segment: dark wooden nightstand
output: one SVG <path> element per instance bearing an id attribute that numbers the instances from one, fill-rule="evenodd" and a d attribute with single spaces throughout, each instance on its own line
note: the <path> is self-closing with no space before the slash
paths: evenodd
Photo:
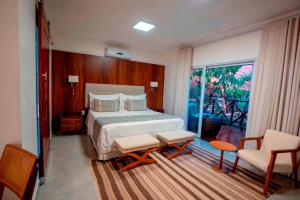
<path id="1" fill-rule="evenodd" d="M 164 109 L 154 109 L 154 111 L 162 113 L 164 113 Z"/>
<path id="2" fill-rule="evenodd" d="M 61 113 L 60 122 L 60 132 L 64 133 L 65 132 L 81 132 L 83 127 L 83 122 L 82 115 L 79 111 L 79 113 Z"/>

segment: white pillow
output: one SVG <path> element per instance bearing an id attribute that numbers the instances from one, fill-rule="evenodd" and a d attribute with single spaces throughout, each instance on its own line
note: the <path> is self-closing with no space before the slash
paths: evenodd
<path id="1" fill-rule="evenodd" d="M 120 101 L 120 110 L 125 110 L 125 102 L 127 99 L 134 100 L 146 100 L 146 94 L 144 93 L 145 94 L 133 95 L 126 95 L 122 93 L 119 93 Z"/>
<path id="2" fill-rule="evenodd" d="M 91 109 L 91 104 L 92 106 L 93 99 L 104 100 L 108 101 L 109 100 L 119 100 L 120 98 L 120 97 L 118 93 L 111 95 L 97 95 L 90 93 L 89 94 L 89 104 Z"/>

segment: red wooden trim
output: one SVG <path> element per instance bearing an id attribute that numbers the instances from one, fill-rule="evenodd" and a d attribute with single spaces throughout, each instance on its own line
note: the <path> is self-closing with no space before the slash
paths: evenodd
<path id="1" fill-rule="evenodd" d="M 38 86 L 39 96 L 39 100 L 40 132 L 40 146 L 39 169 L 39 177 L 45 177 L 45 174 L 48 158 L 50 143 L 50 126 L 49 122 L 50 116 L 49 108 L 50 110 L 49 101 L 49 58 L 49 42 L 48 38 L 49 28 L 46 16 L 44 10 L 44 1 L 38 3 L 37 15 L 38 37 L 38 80 L 39 84 Z M 42 183 L 44 180 L 42 178 Z"/>

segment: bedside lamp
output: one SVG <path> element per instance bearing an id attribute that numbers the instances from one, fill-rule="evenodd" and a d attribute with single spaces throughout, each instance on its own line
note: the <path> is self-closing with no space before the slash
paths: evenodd
<path id="1" fill-rule="evenodd" d="M 155 97 L 156 95 L 156 91 L 158 87 L 158 82 L 150 82 L 150 86 L 151 90 L 154 94 Z"/>
<path id="2" fill-rule="evenodd" d="M 68 77 L 68 81 L 71 85 L 72 90 L 72 94 L 74 97 L 74 90 L 75 84 L 79 82 L 79 77 L 75 75 L 69 75 Z"/>

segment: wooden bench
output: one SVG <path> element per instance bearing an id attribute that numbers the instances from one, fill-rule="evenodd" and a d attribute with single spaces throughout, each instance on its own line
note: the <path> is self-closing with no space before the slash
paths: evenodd
<path id="1" fill-rule="evenodd" d="M 186 149 L 185 149 L 188 145 L 188 144 L 194 140 L 195 134 L 191 132 L 183 130 L 177 130 L 173 131 L 165 132 L 157 134 L 157 138 L 167 144 L 161 148 L 160 148 L 158 152 L 163 153 L 164 150 L 168 147 L 174 147 L 178 150 L 177 151 L 167 156 L 168 159 L 171 159 L 176 157 L 181 154 L 179 153 L 184 153 L 191 154 L 191 151 Z M 184 143 L 180 145 L 179 144 L 179 143 Z"/>
<path id="2" fill-rule="evenodd" d="M 138 136 L 133 136 L 118 138 L 114 139 L 115 144 L 118 149 L 123 155 L 115 160 L 117 161 L 124 158 L 125 157 L 130 156 L 136 159 L 137 160 L 133 162 L 128 164 L 122 168 L 122 171 L 125 171 L 137 166 L 138 165 L 143 163 L 148 164 L 149 164 L 157 162 L 148 156 L 151 152 L 152 152 L 158 149 L 159 144 L 159 140 L 149 135 L 136 135 Z M 140 156 L 138 153 L 138 151 L 143 151 L 143 152 Z"/>

